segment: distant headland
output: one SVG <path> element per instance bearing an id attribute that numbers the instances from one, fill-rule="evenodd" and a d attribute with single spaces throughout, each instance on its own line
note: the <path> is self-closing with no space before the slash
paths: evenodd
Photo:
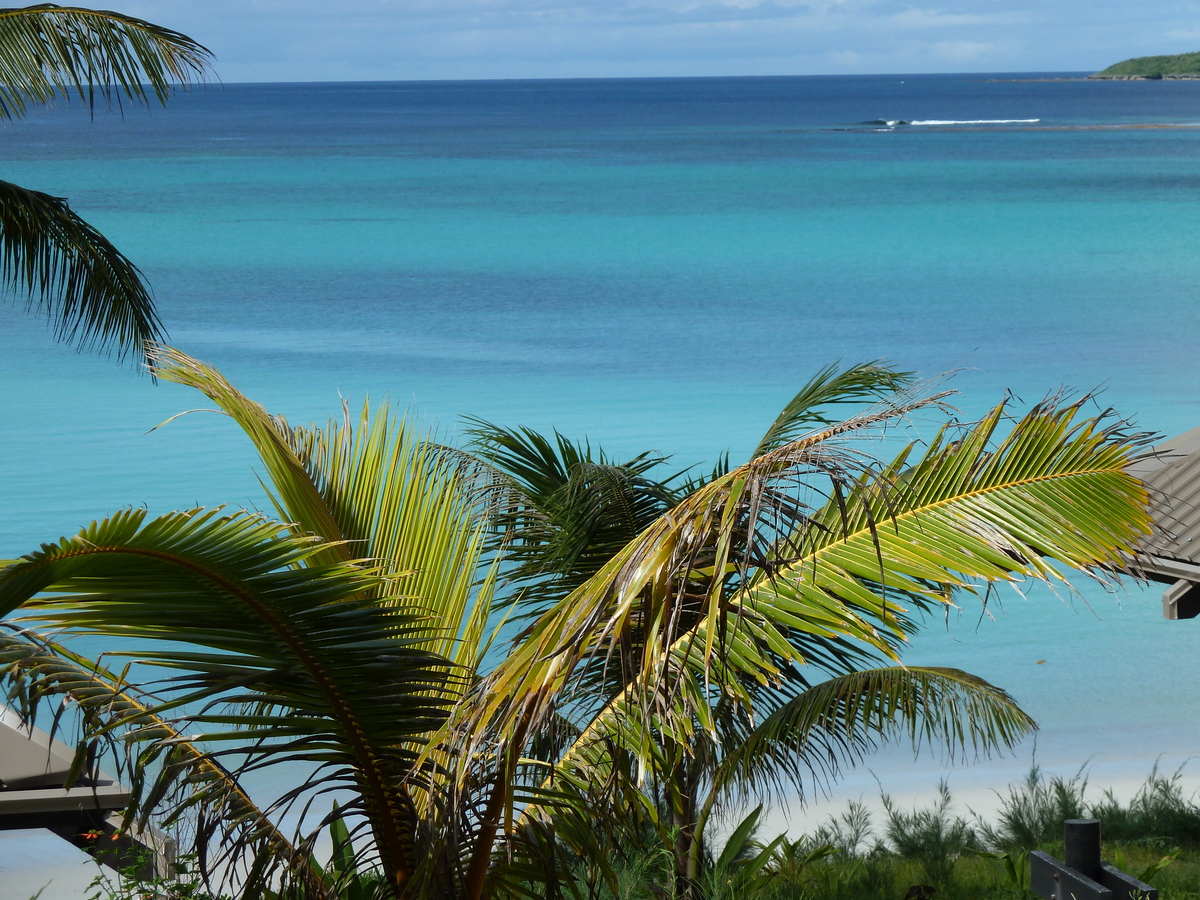
<path id="1" fill-rule="evenodd" d="M 1200 79 L 1200 52 L 1191 53 L 1134 58 L 1118 63 L 1090 76 L 1091 79 L 1114 80 L 1157 80 Z"/>

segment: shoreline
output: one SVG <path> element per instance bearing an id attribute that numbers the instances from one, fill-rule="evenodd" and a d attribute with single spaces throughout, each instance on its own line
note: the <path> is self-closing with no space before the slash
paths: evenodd
<path id="1" fill-rule="evenodd" d="M 1066 82 L 1104 81 L 1183 81 L 1200 80 L 1200 73 L 1167 74 L 1157 75 L 1103 75 L 1098 73 L 1085 76 L 1062 77 L 1022 78 L 998 78 L 984 79 L 981 83 L 1043 83 Z"/>
<path id="2" fill-rule="evenodd" d="M 1052 77 L 1030 78 L 997 78 L 983 79 L 981 83 L 1046 83 L 1069 82 L 1078 82 L 1091 80 L 1093 76 L 1074 76 L 1072 77 Z"/>
<path id="3" fill-rule="evenodd" d="M 811 832 L 845 810 L 850 802 L 861 802 L 871 814 L 873 828 L 883 830 L 881 793 L 887 793 L 901 811 L 929 807 L 936 800 L 939 774 L 948 781 L 955 813 L 970 821 L 994 822 L 1010 789 L 1018 787 L 1029 775 L 1032 760 L 1026 756 L 993 762 L 1008 762 L 1012 765 L 985 769 L 963 766 L 948 768 L 940 773 L 923 768 L 914 772 L 874 771 L 869 760 L 835 784 L 828 797 L 819 797 L 800 809 L 779 803 L 767 807 L 760 831 L 770 837 L 786 831 L 792 839 Z M 1200 759 L 1193 755 L 1161 754 L 1154 757 L 1114 757 L 1088 760 L 1075 767 L 1051 763 L 1037 763 L 1045 780 L 1056 776 L 1069 780 L 1078 776 L 1086 786 L 1085 801 L 1097 804 L 1108 792 L 1123 803 L 1128 803 L 1144 785 L 1157 764 L 1157 774 L 1170 779 L 1179 769 L 1182 795 L 1191 800 L 1200 799 Z"/>

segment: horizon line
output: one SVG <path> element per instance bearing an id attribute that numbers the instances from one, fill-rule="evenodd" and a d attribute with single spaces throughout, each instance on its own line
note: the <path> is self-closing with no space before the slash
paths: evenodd
<path id="1" fill-rule="evenodd" d="M 561 82 L 596 81 L 671 81 L 770 80 L 846 78 L 932 78 L 954 76 L 972 77 L 1009 78 L 1016 76 L 1055 76 L 1072 80 L 1082 80 L 1099 70 L 1012 70 L 1008 71 L 900 72 L 756 75 L 623 75 L 430 78 L 275 80 L 225 81 L 217 78 L 191 87 L 202 87 L 206 84 L 233 86 L 372 84 L 433 84 Z"/>

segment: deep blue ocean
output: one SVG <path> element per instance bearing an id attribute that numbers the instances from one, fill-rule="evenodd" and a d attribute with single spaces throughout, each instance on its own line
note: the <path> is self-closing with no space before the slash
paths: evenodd
<path id="1" fill-rule="evenodd" d="M 687 464 L 745 455 L 796 388 L 825 364 L 883 358 L 930 376 L 956 369 L 957 406 L 969 418 L 1011 391 L 1029 403 L 1060 387 L 1105 388 L 1101 400 L 1164 435 L 1200 426 L 1200 82 L 1091 82 L 1028 74 L 208 86 L 174 98 L 167 109 L 95 112 L 76 102 L 26 118 L 0 134 L 0 178 L 67 198 L 146 272 L 174 345 L 219 367 L 247 393 L 294 421 L 325 420 L 347 399 L 390 397 L 453 439 L 465 414 L 587 438 L 618 456 L 653 448 Z M 147 435 L 152 426 L 204 400 L 105 359 L 53 344 L 42 321 L 1 306 L 0 555 L 17 555 L 123 506 L 261 505 L 246 441 L 219 415 L 195 414 Z M 1007 600 L 996 621 L 980 621 L 977 607 L 928 629 L 909 660 L 963 666 L 1008 688 L 1044 726 L 1037 753 L 1049 767 L 1070 772 L 1091 757 L 1097 783 L 1145 774 L 1159 753 L 1172 766 L 1200 749 L 1200 625 L 1161 620 L 1158 589 L 1131 585 L 1123 596 L 1086 589 L 1088 604 L 1037 591 Z M 885 785 L 936 777 L 937 761 L 893 752 L 872 764 Z M 998 786 L 1030 760 L 1028 746 L 1017 759 L 956 771 L 954 783 Z"/>

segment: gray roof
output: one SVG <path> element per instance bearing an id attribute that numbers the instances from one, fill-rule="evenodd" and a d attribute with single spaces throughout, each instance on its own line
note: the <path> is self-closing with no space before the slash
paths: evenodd
<path id="1" fill-rule="evenodd" d="M 141 877 L 165 876 L 171 873 L 175 851 L 174 842 L 155 828 L 122 830 L 123 822 L 117 812 L 131 803 L 131 791 L 103 773 L 93 780 L 79 779 L 70 789 L 66 785 L 76 751 L 39 728 L 27 726 L 18 714 L 0 702 L 0 830 L 45 828 L 92 854 L 102 846 L 107 851 L 96 859 L 120 871 L 131 865 L 140 867 Z M 95 839 L 99 833 L 113 841 Z"/>
<path id="2" fill-rule="evenodd" d="M 27 728 L 17 713 L 0 704 L 0 760 L 4 760 L 0 768 L 0 791 L 64 785 L 74 757 L 73 749 L 60 741 L 54 740 L 40 728 Z"/>
<path id="3" fill-rule="evenodd" d="M 0 830 L 20 826 L 32 816 L 111 811 L 123 808 L 130 801 L 130 792 L 110 778 L 102 778 L 94 783 L 84 781 L 70 788 L 64 787 L 75 754 L 72 748 L 38 728 L 27 728 L 14 711 L 0 704 Z"/>
<path id="4" fill-rule="evenodd" d="M 1154 518 L 1155 534 L 1142 546 L 1147 558 L 1141 563 L 1145 574 L 1156 581 L 1172 582 L 1182 579 L 1200 583 L 1200 427 L 1165 441 L 1156 447 L 1153 455 L 1132 467 L 1133 473 L 1143 480 L 1151 492 L 1151 512 Z"/>

